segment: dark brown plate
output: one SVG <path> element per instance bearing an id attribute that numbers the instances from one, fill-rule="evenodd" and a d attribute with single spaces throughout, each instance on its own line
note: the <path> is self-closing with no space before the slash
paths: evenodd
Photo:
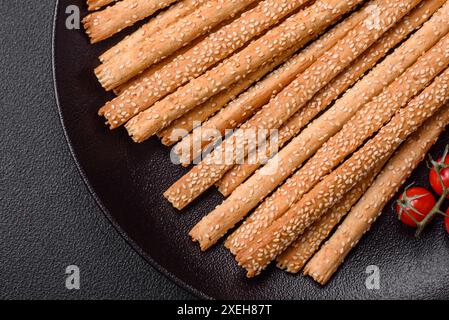
<path id="1" fill-rule="evenodd" d="M 444 232 L 441 219 L 436 220 L 419 241 L 413 237 L 413 231 L 399 224 L 389 204 L 384 213 L 352 253 L 328 285 L 323 287 L 300 275 L 290 275 L 271 267 L 261 276 L 252 280 L 246 279 L 243 271 L 238 267 L 229 253 L 220 245 L 205 253 L 201 253 L 196 245 L 192 243 L 187 235 L 190 228 L 221 201 L 222 197 L 214 189 L 208 192 L 186 210 L 178 213 L 161 195 L 170 185 L 184 174 L 186 170 L 170 163 L 169 150 L 164 147 L 154 138 L 142 144 L 133 144 L 123 129 L 110 132 L 96 114 L 99 107 L 113 96 L 104 92 L 96 80 L 92 70 L 98 65 L 98 55 L 118 40 L 122 35 L 98 45 L 91 46 L 82 30 L 68 30 L 65 26 L 65 10 L 68 5 L 77 5 L 84 10 L 84 0 L 60 0 L 56 10 L 54 34 L 54 75 L 60 113 L 67 139 L 78 167 L 91 193 L 104 213 L 126 241 L 150 263 L 177 283 L 201 297 L 232 299 L 354 299 L 393 298 L 449 298 L 449 236 Z M 380 267 L 381 285 L 380 290 L 368 290 L 365 285 L 367 276 L 366 269 L 370 265 L 376 265 Z M 422 164 L 410 180 L 426 186 L 427 182 L 426 166 Z M 449 136 L 447 131 L 433 149 L 433 154 L 440 153 Z"/>

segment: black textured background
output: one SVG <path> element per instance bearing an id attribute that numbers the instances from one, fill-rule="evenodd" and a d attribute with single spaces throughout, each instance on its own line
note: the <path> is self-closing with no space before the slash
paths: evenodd
<path id="1" fill-rule="evenodd" d="M 171 282 L 151 267 L 127 245 L 103 216 L 89 194 L 78 173 L 67 147 L 55 105 L 51 65 L 51 42 L 54 2 L 50 0 L 38 1 L 16 0 L 12 1 L 0 1 L 0 59 L 1 63 L 0 82 L 0 247 L 0 298 L 51 299 L 93 298 L 148 299 L 182 299 L 193 297 Z M 73 263 L 81 268 L 81 291 L 69 291 L 64 287 L 65 267 Z"/>

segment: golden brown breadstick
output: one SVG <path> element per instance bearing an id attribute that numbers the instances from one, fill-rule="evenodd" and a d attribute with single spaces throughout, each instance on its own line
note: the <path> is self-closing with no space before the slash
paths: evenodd
<path id="1" fill-rule="evenodd" d="M 168 127 L 157 134 L 163 144 L 167 146 L 171 146 L 182 139 L 197 126 L 198 126 L 219 110 L 243 91 L 247 89 L 253 82 L 259 79 L 258 75 L 254 74 L 254 79 L 252 75 L 240 81 L 229 89 L 223 91 L 216 95 L 175 121 Z"/>
<path id="2" fill-rule="evenodd" d="M 406 4 L 402 0 L 400 8 L 393 2 L 383 2 L 370 5 L 367 9 L 372 10 L 376 13 L 359 25 L 314 64 L 302 74 L 290 85 L 248 122 L 252 128 L 277 128 L 287 119 L 312 98 L 314 94 L 327 84 L 336 75 L 362 53 L 398 20 L 402 18 L 416 3 L 410 2 Z M 253 207 L 264 198 L 257 196 L 259 187 L 263 190 L 274 182 L 277 177 L 273 175 L 267 178 L 258 179 L 256 183 L 250 182 L 244 187 L 249 193 L 243 193 L 238 189 L 221 205 L 204 218 L 191 230 L 190 234 L 194 240 L 199 242 L 200 246 L 203 250 L 208 248 L 212 245 L 231 228 L 245 216 L 240 213 L 249 207 Z M 276 166 L 277 174 L 284 176 L 291 174 L 287 161 Z M 205 179 L 203 174 L 199 175 L 202 179 L 198 179 L 202 183 L 210 179 L 218 180 L 221 176 L 218 175 L 216 170 L 212 170 L 211 178 Z M 377 22 L 376 27 L 372 29 L 369 21 L 374 17 Z M 260 170 L 261 176 L 266 176 L 268 172 Z M 196 168 L 203 169 L 204 164 L 194 168 L 191 172 Z M 211 232 L 210 225 L 216 226 Z M 189 191 L 189 195 L 199 190 Z M 187 197 L 180 200 L 184 203 Z"/>
<path id="3" fill-rule="evenodd" d="M 379 95 L 359 110 L 341 130 L 327 141 L 305 165 L 290 178 L 279 193 L 283 200 L 277 199 L 275 205 L 286 202 L 295 202 L 317 182 L 360 146 L 367 139 L 384 125 L 400 108 L 404 106 L 443 70 L 449 65 L 449 35 L 445 35 L 441 40 L 395 81 L 391 84 Z"/>
<path id="4" fill-rule="evenodd" d="M 347 89 L 361 76 L 368 70 L 370 70 L 384 55 L 412 32 L 422 25 L 436 10 L 444 4 L 445 0 L 433 0 L 422 3 L 390 30 L 361 56 L 337 77 L 334 79 L 316 95 L 304 108 L 299 111 L 286 123 L 279 130 L 278 148 L 282 146 L 293 137 L 319 113 L 323 110 L 335 99 L 339 96 Z M 229 196 L 234 190 L 257 170 L 262 163 L 258 160 L 251 163 L 247 162 L 236 165 L 224 175 L 222 179 L 217 183 L 219 191 L 225 196 Z M 266 154 L 264 159 L 269 159 L 273 154 Z M 274 150 L 277 148 L 267 148 L 267 151 Z"/>
<path id="5" fill-rule="evenodd" d="M 166 28 L 177 20 L 186 16 L 194 11 L 204 4 L 208 0 L 184 0 L 175 4 L 171 7 L 163 12 L 157 15 L 133 33 L 105 52 L 99 57 L 100 61 L 104 63 L 117 55 L 122 53 L 127 50 L 131 50 L 141 41 L 147 37 Z"/>
<path id="6" fill-rule="evenodd" d="M 256 198 L 243 204 L 236 202 L 239 207 L 238 213 L 243 217 L 257 204 L 256 199 L 269 194 L 288 175 L 284 172 L 281 178 L 278 168 L 287 169 L 292 172 L 319 149 L 331 136 L 338 132 L 349 119 L 365 104 L 380 93 L 383 89 L 397 78 L 402 72 L 416 61 L 421 54 L 431 47 L 445 34 L 449 31 L 449 26 L 446 22 L 449 17 L 449 3 L 447 3 L 419 30 L 351 89 L 327 111 L 313 122 L 276 155 L 273 160 L 268 162 L 263 169 L 276 175 L 272 174 L 270 179 L 265 179 L 263 185 L 259 181 L 264 178 L 264 171 L 256 173 L 236 190 L 226 201 L 230 203 L 232 199 L 238 199 L 240 194 L 257 194 Z M 248 239 L 270 224 L 292 204 L 298 199 L 295 192 L 283 192 L 285 188 L 281 188 L 272 196 L 265 200 L 240 228 L 238 228 L 225 244 L 235 253 L 246 244 Z M 272 206 L 273 202 L 283 205 L 278 208 Z M 286 165 L 278 165 L 282 162 Z M 257 184 L 257 188 L 252 187 Z M 292 189 L 287 187 L 287 191 Z M 281 202 L 283 198 L 286 202 Z"/>
<path id="7" fill-rule="evenodd" d="M 234 129 L 253 115 L 255 111 L 267 103 L 276 94 L 295 79 L 297 75 L 302 72 L 318 59 L 318 57 L 328 50 L 343 37 L 363 19 L 367 16 L 365 10 L 359 10 L 340 23 L 287 62 L 253 87 L 233 101 L 216 115 L 203 124 L 199 134 L 200 128 L 192 134 L 186 137 L 175 147 L 174 152 L 180 156 L 180 163 L 187 165 L 191 163 L 192 159 L 198 158 L 208 145 L 216 143 L 215 138 L 207 133 L 211 131 L 220 132 L 223 137 L 226 129 Z M 182 150 L 192 150 L 192 153 L 183 153 Z M 296 51 L 298 46 L 291 47 Z M 198 145 L 198 149 L 192 147 Z"/>
<path id="8" fill-rule="evenodd" d="M 130 50 L 118 55 L 96 68 L 95 72 L 99 81 L 106 90 L 112 89 L 124 83 L 144 70 L 188 44 L 195 39 L 211 30 L 211 29 L 243 10 L 257 0 L 210 0 L 192 13 L 176 21 L 163 30 L 145 38 Z"/>
<path id="9" fill-rule="evenodd" d="M 237 96 L 268 73 L 275 68 L 293 54 L 293 50 L 289 49 L 282 55 L 274 59 L 273 62 L 266 64 L 256 71 L 251 73 L 245 78 L 241 80 L 228 89 L 221 92 L 207 101 L 173 122 L 170 126 L 160 132 L 158 135 L 164 145 L 171 145 L 180 140 L 177 139 L 184 138 L 177 136 L 176 131 L 181 130 L 187 133 L 191 132 L 194 128 L 194 123 L 203 122 Z M 175 148 L 176 153 L 177 148 Z"/>
<path id="10" fill-rule="evenodd" d="M 186 53 L 194 48 L 205 39 L 206 35 L 204 35 L 197 38 L 184 47 L 180 49 L 173 54 L 159 62 L 153 65 L 135 77 L 123 84 L 113 89 L 113 92 L 118 96 L 122 97 L 126 93 L 130 97 L 133 95 L 139 95 L 138 89 L 143 90 L 142 86 L 149 81 L 152 77 L 158 78 L 159 84 L 160 86 L 161 81 L 167 81 L 160 76 L 163 74 L 170 76 L 168 72 L 170 67 L 171 68 L 175 67 L 174 71 L 179 65 L 176 61 L 182 60 Z M 98 115 L 103 116 L 106 112 L 112 110 L 108 103 L 99 109 Z M 122 112 L 130 108 L 129 107 L 125 107 L 123 102 L 121 106 Z M 111 128 L 116 128 L 117 124 L 111 123 L 114 124 Z M 129 104 L 135 104 L 130 99 Z M 122 101 L 126 102 L 123 97 Z M 162 94 L 162 90 L 161 92 L 158 94 Z M 112 116 L 108 117 L 112 119 Z"/>
<path id="11" fill-rule="evenodd" d="M 242 238 L 247 241 L 255 237 L 257 233 L 263 233 L 267 224 L 281 216 L 287 210 L 327 174 L 331 172 L 336 166 L 359 147 L 367 139 L 384 125 L 397 110 L 404 106 L 449 64 L 449 35 L 447 35 L 379 95 L 358 111 L 342 129 L 325 143 L 309 161 L 266 201 L 262 208 L 262 217 L 256 225 L 245 226 L 246 230 Z M 258 173 L 244 185 L 236 190 L 237 194 L 227 199 L 221 207 L 217 207 L 211 214 L 204 219 L 205 223 L 201 227 L 200 232 L 204 232 L 208 224 L 221 226 L 207 233 L 207 240 L 202 240 L 204 233 L 197 233 L 203 247 L 209 246 L 244 217 L 239 210 L 228 212 L 233 207 L 243 208 L 256 205 L 262 199 L 281 182 L 288 177 L 295 168 L 297 156 L 302 150 L 295 149 L 291 152 L 290 145 L 274 158 L 277 163 L 266 166 L 263 170 L 273 170 L 269 176 L 265 178 L 264 186 L 270 186 L 270 188 L 260 188 L 256 181 L 262 181 L 264 172 Z M 235 242 L 230 247 L 234 253 L 236 247 Z M 246 196 L 241 196 L 251 194 L 251 200 Z M 293 170 L 286 169 L 291 165 Z M 252 193 L 248 193 L 251 188 Z"/>
<path id="12" fill-rule="evenodd" d="M 247 276 L 251 277 L 258 274 L 304 232 L 306 228 L 319 219 L 322 214 L 342 198 L 344 194 L 365 178 L 375 167 L 391 156 L 400 144 L 411 134 L 419 128 L 424 122 L 435 114 L 449 98 L 449 69 L 446 69 L 433 83 L 396 114 L 388 124 L 381 129 L 377 135 L 368 142 L 338 168 L 319 183 L 288 211 L 278 219 L 263 233 L 255 237 L 256 238 L 237 254 L 236 259 L 247 271 Z"/>
<path id="13" fill-rule="evenodd" d="M 88 10 L 90 11 L 94 11 L 99 9 L 112 3 L 116 1 L 117 0 L 87 0 Z"/>
<path id="14" fill-rule="evenodd" d="M 350 10 L 362 0 L 339 1 L 335 0 L 320 0 L 289 18 L 278 26 L 250 44 L 242 50 L 216 67 L 190 82 L 172 94 L 130 120 L 126 126 L 128 132 L 135 142 L 141 142 L 145 140 L 167 126 L 174 120 L 178 118 L 200 103 L 228 87 L 258 68 L 264 63 L 296 44 L 305 42 L 310 33 L 317 33 L 339 18 L 343 14 Z"/>
<path id="15" fill-rule="evenodd" d="M 309 227 L 306 230 L 290 247 L 277 258 L 277 265 L 278 267 L 291 273 L 297 273 L 303 268 L 306 263 L 320 247 L 322 243 L 330 234 L 335 227 L 341 220 L 351 209 L 365 192 L 381 169 L 383 167 L 379 166 L 367 178 L 360 182 L 352 189 L 334 206 L 329 210 L 317 221 Z"/>
<path id="16" fill-rule="evenodd" d="M 249 41 L 262 33 L 309 0 L 299 0 L 295 1 L 283 0 L 264 0 L 250 10 L 242 14 L 239 18 L 224 26 L 217 31 L 209 35 L 203 40 L 156 72 L 151 71 L 140 76 L 141 81 L 136 83 L 118 97 L 106 104 L 101 111 L 109 122 L 112 129 L 124 123 L 137 113 L 145 110 L 161 98 L 172 92 L 190 80 L 202 74 L 212 66 L 230 55 L 243 46 Z"/>
<path id="17" fill-rule="evenodd" d="M 329 280 L 352 248 L 354 248 L 363 235 L 367 232 L 382 212 L 383 208 L 394 195 L 407 178 L 422 160 L 430 148 L 436 141 L 444 129 L 449 123 L 449 105 L 447 105 L 431 118 L 401 146 L 397 152 L 363 197 L 351 211 L 336 231 L 331 237 L 315 255 L 305 267 L 304 273 L 311 276 L 317 282 L 324 284 Z"/>
<path id="18" fill-rule="evenodd" d="M 199 157 L 208 145 L 212 145 L 215 141 L 216 137 L 211 137 L 210 132 L 211 129 L 224 135 L 226 129 L 231 129 L 235 127 L 253 114 L 253 109 L 261 105 L 276 93 L 276 90 L 280 90 L 288 80 L 288 76 L 291 72 L 293 67 L 297 66 L 298 59 L 296 58 L 287 62 L 280 68 L 274 71 L 263 80 L 248 90 L 210 119 L 194 130 L 192 134 L 188 135 L 173 148 L 174 153 L 180 157 L 180 163 L 184 166 L 189 165 L 193 159 Z M 241 83 L 254 83 L 256 78 L 260 78 L 289 58 L 296 51 L 296 47 L 292 47 L 279 56 L 275 58 L 272 63 L 267 63 L 259 69 L 238 82 L 235 86 Z M 226 90 L 218 95 L 226 94 L 230 90 Z M 179 120 L 184 119 L 184 116 L 174 122 L 169 128 Z M 239 113 L 238 120 L 235 120 L 236 113 Z M 186 114 L 188 115 L 196 109 Z M 220 123 L 217 128 L 216 123 Z M 228 120 L 230 116 L 232 120 Z"/>
<path id="19" fill-rule="evenodd" d="M 110 37 L 116 33 L 151 15 L 157 11 L 170 5 L 177 0 L 121 0 L 115 4 L 101 11 L 92 13 L 87 16 L 83 19 L 83 22 L 86 32 L 90 38 L 92 43 L 95 43 Z"/>

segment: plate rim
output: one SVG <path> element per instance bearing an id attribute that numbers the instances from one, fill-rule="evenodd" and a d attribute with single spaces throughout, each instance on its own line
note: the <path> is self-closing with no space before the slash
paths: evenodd
<path id="1" fill-rule="evenodd" d="M 78 159 L 74 149 L 65 124 L 65 120 L 63 115 L 59 97 L 59 93 L 57 81 L 56 62 L 56 45 L 58 14 L 58 9 L 60 4 L 60 0 L 56 0 L 54 9 L 51 42 L 52 48 L 51 53 L 53 88 L 57 112 L 66 142 L 72 159 L 82 180 L 94 202 L 115 230 L 136 253 L 145 261 L 153 267 L 156 271 L 164 276 L 179 287 L 194 295 L 198 298 L 210 300 L 215 299 L 211 297 L 190 285 L 170 272 L 157 262 L 148 254 L 132 239 L 126 233 L 112 216 L 90 183 L 88 178 Z"/>

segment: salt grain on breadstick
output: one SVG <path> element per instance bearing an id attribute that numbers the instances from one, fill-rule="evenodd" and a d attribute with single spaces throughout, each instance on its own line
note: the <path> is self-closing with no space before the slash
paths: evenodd
<path id="1" fill-rule="evenodd" d="M 268 172 L 277 172 L 279 160 L 285 158 L 284 162 L 294 170 L 318 150 L 325 141 L 340 130 L 347 121 L 365 104 L 378 94 L 407 68 L 416 61 L 421 54 L 431 47 L 443 36 L 449 31 L 447 20 L 449 16 L 449 3 L 446 3 L 426 24 L 359 82 L 352 88 L 327 111 L 310 125 L 298 136 L 294 139 L 271 161 L 263 168 Z M 286 193 L 280 188 L 273 196 L 265 200 L 240 228 L 236 230 L 226 243 L 233 253 L 245 246 L 248 240 L 260 230 L 269 226 L 278 216 L 277 212 L 284 212 L 296 200 L 295 193 Z M 237 190 L 242 190 L 242 194 L 250 194 L 268 195 L 277 185 L 277 180 L 270 184 L 271 180 L 265 180 L 264 184 L 259 183 L 264 177 L 263 172 L 256 172 L 252 177 L 238 188 L 230 198 L 238 196 Z M 239 212 L 243 217 L 258 203 L 253 204 L 247 203 L 239 206 Z M 286 200 L 286 202 L 278 201 L 283 207 L 274 207 L 273 203 L 276 198 Z M 272 180 L 279 177 L 272 175 Z M 257 184 L 256 189 L 250 187 Z M 289 197 L 293 201 L 288 201 Z"/>
<path id="2" fill-rule="evenodd" d="M 102 86 L 107 90 L 112 89 L 124 83 L 142 71 L 190 43 L 191 41 L 208 32 L 213 28 L 222 22 L 237 14 L 257 0 L 210 0 L 191 14 L 182 18 L 171 24 L 165 29 L 145 38 L 136 45 L 132 50 L 128 50 L 114 57 L 105 63 L 95 69 L 95 73 Z"/>
<path id="3" fill-rule="evenodd" d="M 367 7 L 372 10 L 376 13 L 371 16 L 376 22 L 376 27 L 372 27 L 369 19 L 360 24 L 343 39 L 301 75 L 288 87 L 274 99 L 257 115 L 250 120 L 251 127 L 258 128 L 265 126 L 269 128 L 275 128 L 297 111 L 301 107 L 305 105 L 313 96 L 318 91 L 323 87 L 355 59 L 360 55 L 397 21 L 418 3 L 401 1 L 401 6 L 394 2 L 380 2 Z M 274 164 L 276 174 L 271 174 L 263 169 L 260 173 L 261 177 L 257 177 L 240 186 L 225 202 L 201 220 L 189 233 L 196 242 L 197 240 L 203 250 L 208 248 L 212 245 L 245 216 L 248 211 L 259 203 L 268 194 L 260 193 L 270 188 L 273 190 L 279 182 L 275 181 L 280 177 L 288 177 L 294 168 L 289 163 L 290 153 L 287 158 L 275 157 L 278 164 Z M 210 225 L 216 226 L 211 232 Z M 264 112 L 268 114 L 264 117 L 260 117 Z M 276 119 L 271 115 L 276 113 Z M 286 110 L 283 110 L 282 106 L 286 106 Z"/>
<path id="4" fill-rule="evenodd" d="M 209 35 L 203 40 L 185 52 L 179 55 L 172 61 L 156 72 L 148 71 L 138 77 L 139 81 L 131 86 L 118 97 L 109 102 L 101 109 L 111 128 L 115 128 L 123 124 L 133 116 L 149 107 L 162 98 L 190 80 L 201 75 L 211 67 L 242 47 L 249 41 L 261 34 L 292 12 L 310 0 L 264 0 L 252 9 L 245 12 L 238 18 Z"/>
<path id="5" fill-rule="evenodd" d="M 276 94 L 295 79 L 297 75 L 301 73 L 317 60 L 322 54 L 328 50 L 343 37 L 363 19 L 367 16 L 365 10 L 356 11 L 356 12 L 333 28 L 311 44 L 300 53 L 293 57 L 286 63 L 228 105 L 216 115 L 203 124 L 201 128 L 197 130 L 192 134 L 184 138 L 179 144 L 175 146 L 174 152 L 180 157 L 180 162 L 184 165 L 190 164 L 192 160 L 198 158 L 208 145 L 215 143 L 216 137 L 207 133 L 211 131 L 218 132 L 224 135 L 226 129 L 235 129 L 254 114 L 254 112 L 267 103 Z M 185 153 L 185 150 L 192 150 L 192 153 Z M 296 51 L 298 46 L 292 47 Z M 198 148 L 192 148 L 198 145 Z"/>
<path id="6" fill-rule="evenodd" d="M 110 37 L 116 33 L 151 15 L 157 11 L 170 5 L 177 0 L 121 0 L 115 4 L 101 11 L 92 13 L 87 16 L 82 20 L 87 33 L 90 38 L 92 43 L 95 43 Z"/>
<path id="7" fill-rule="evenodd" d="M 304 273 L 311 276 L 314 280 L 322 284 L 327 283 L 344 259 L 368 230 L 382 212 L 383 207 L 388 203 L 407 178 L 422 160 L 430 148 L 436 141 L 444 129 L 449 123 L 449 104 L 431 118 L 399 148 L 397 152 L 363 197 L 351 211 L 337 230 L 305 267 Z"/>
<path id="8" fill-rule="evenodd" d="M 186 16 L 194 11 L 207 2 L 207 0 L 184 0 L 175 4 L 163 12 L 157 15 L 133 33 L 106 51 L 99 57 L 100 61 L 104 63 L 117 55 L 129 50 L 133 50 L 135 46 L 146 38 L 166 28 L 174 22 Z"/>
<path id="9" fill-rule="evenodd" d="M 408 15 L 390 30 L 367 51 L 354 62 L 348 68 L 325 87 L 302 109 L 296 114 L 286 123 L 279 130 L 278 148 L 267 148 L 267 151 L 273 151 L 280 148 L 293 137 L 319 113 L 323 110 L 335 99 L 347 89 L 362 75 L 373 67 L 384 55 L 412 32 L 419 27 L 440 7 L 444 4 L 445 0 L 433 0 L 423 2 Z M 242 183 L 261 166 L 262 162 L 257 160 L 250 163 L 237 164 L 223 176 L 223 177 L 217 184 L 218 189 L 224 196 L 228 196 Z M 268 159 L 273 155 L 264 153 L 263 158 Z"/>
<path id="10" fill-rule="evenodd" d="M 397 114 L 392 119 L 387 125 L 382 128 L 376 136 L 369 141 L 358 151 L 328 176 L 319 183 L 288 211 L 271 225 L 266 232 L 258 236 L 235 256 L 238 263 L 247 270 L 247 276 L 251 277 L 258 274 L 304 232 L 306 228 L 319 219 L 323 213 L 337 202 L 352 188 L 359 182 L 366 178 L 369 172 L 386 159 L 390 157 L 403 141 L 441 108 L 444 103 L 449 99 L 449 69 L 446 69 L 434 82 Z"/>
<path id="11" fill-rule="evenodd" d="M 296 44 L 304 43 L 310 33 L 317 33 L 339 18 L 343 14 L 355 7 L 361 0 L 340 1 L 334 0 L 320 0 L 291 17 L 239 52 L 216 67 L 190 82 L 172 94 L 130 120 L 126 126 L 128 132 L 135 142 L 141 142 L 145 140 L 167 126 L 174 120 L 178 118 L 200 103 L 208 99 L 257 69 L 264 63 Z"/>

